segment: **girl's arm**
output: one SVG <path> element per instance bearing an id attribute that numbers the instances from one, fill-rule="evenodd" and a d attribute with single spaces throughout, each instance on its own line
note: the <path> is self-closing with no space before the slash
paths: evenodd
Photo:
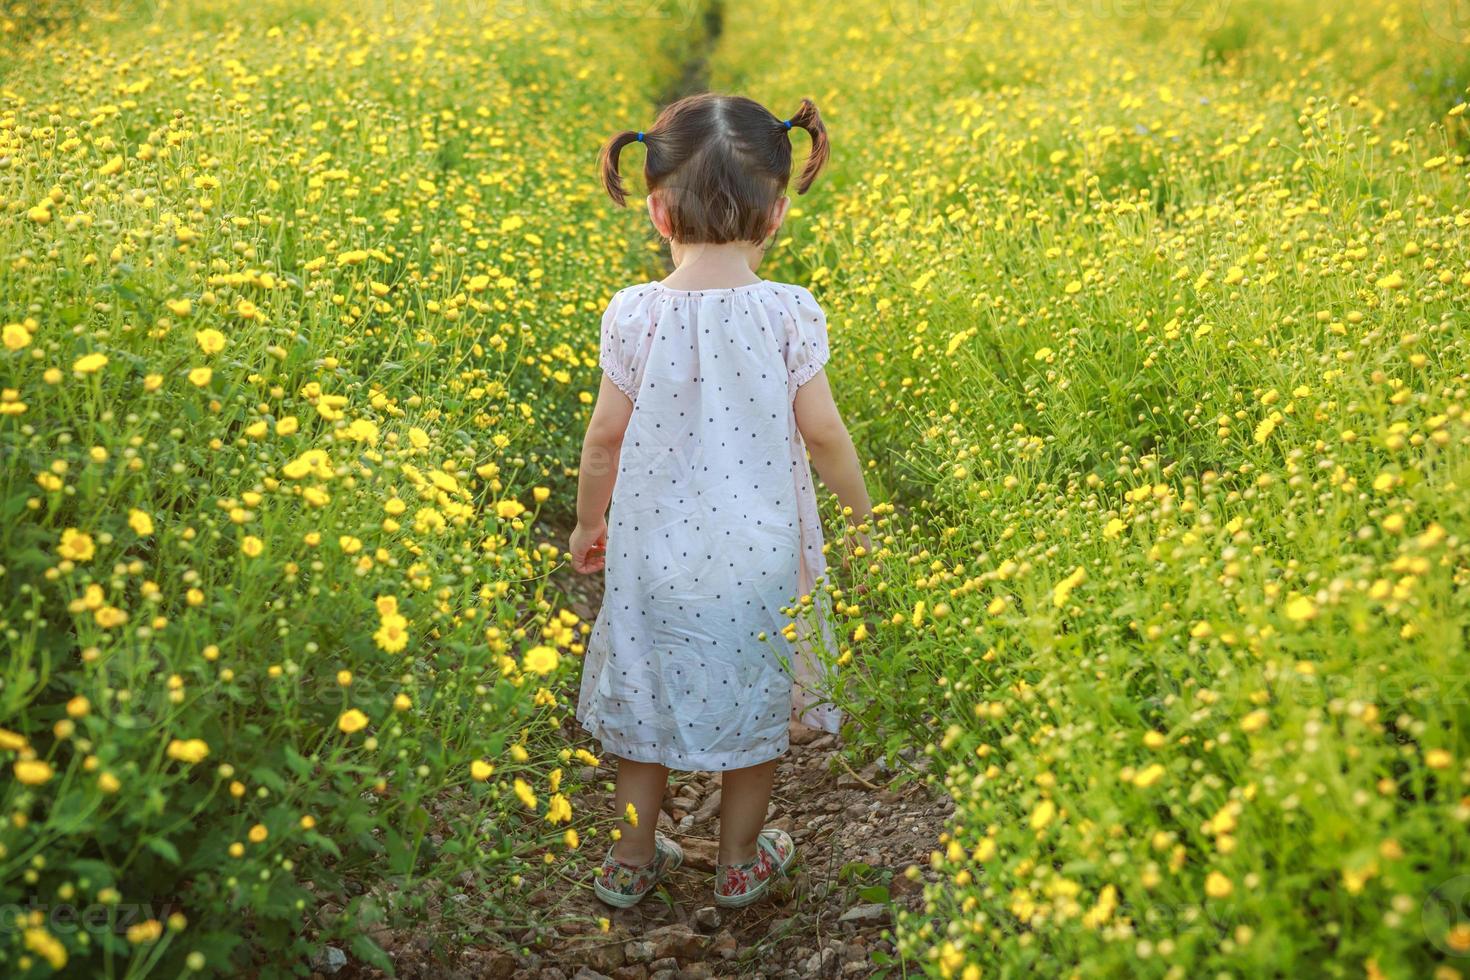
<path id="1" fill-rule="evenodd" d="M 595 407 L 584 438 L 578 478 L 577 525 L 570 536 L 569 549 L 573 569 L 584 574 L 600 571 L 605 567 L 606 516 L 613 492 L 623 438 L 633 410 L 633 402 L 604 375 Z"/>
<path id="2" fill-rule="evenodd" d="M 867 521 L 871 515 L 871 504 L 855 447 L 837 409 L 825 372 L 821 371 L 798 389 L 794 402 L 795 415 L 798 429 L 805 443 L 815 469 L 825 485 L 838 496 L 840 502 L 848 512 L 849 523 L 854 527 Z M 867 541 L 860 538 L 860 543 L 867 548 Z"/>

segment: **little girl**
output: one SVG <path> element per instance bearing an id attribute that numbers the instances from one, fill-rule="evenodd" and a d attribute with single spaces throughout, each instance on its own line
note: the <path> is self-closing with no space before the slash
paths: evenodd
<path id="1" fill-rule="evenodd" d="M 795 188 L 804 194 L 828 158 L 827 133 L 811 100 L 785 121 L 747 98 L 705 94 L 670 104 L 647 132 L 620 132 L 601 151 L 602 181 L 617 205 L 626 203 L 617 158 L 628 143 L 644 144 L 649 216 L 671 247 L 675 269 L 666 279 L 627 287 L 614 296 L 602 320 L 600 365 L 605 373 L 582 451 L 576 526 L 569 543 L 573 568 L 582 573 L 606 570 L 605 598 L 587 647 L 578 718 L 618 762 L 616 800 L 620 834 L 594 882 L 599 898 L 616 907 L 632 907 L 683 861 L 679 845 L 654 831 L 670 769 L 723 772 L 715 901 L 730 908 L 754 903 L 796 857 L 790 835 L 764 826 L 777 760 L 787 751 L 790 720 L 836 732 L 836 711 L 814 703 L 824 680 L 810 644 L 833 640 L 827 602 L 813 590 L 825 567 L 821 526 L 807 455 L 857 525 L 868 517 L 870 505 L 857 456 L 822 370 L 829 352 L 824 315 L 806 288 L 762 280 L 754 274 L 787 213 L 793 127 L 809 133 L 813 147 Z"/>

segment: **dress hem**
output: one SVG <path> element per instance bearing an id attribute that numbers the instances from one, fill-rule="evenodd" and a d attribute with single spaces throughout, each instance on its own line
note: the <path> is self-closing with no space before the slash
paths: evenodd
<path id="1" fill-rule="evenodd" d="M 774 751 L 763 751 L 755 748 L 738 752 L 699 753 L 675 759 L 673 753 L 643 746 L 632 746 L 606 734 L 601 724 L 594 719 L 583 718 L 579 713 L 577 720 L 600 744 L 605 754 L 635 762 L 661 765 L 672 770 L 684 772 L 720 772 L 756 766 L 785 756 L 790 751 L 789 734 L 763 747 Z M 735 764 L 714 761 L 722 758 L 727 760 L 732 756 L 750 756 Z"/>

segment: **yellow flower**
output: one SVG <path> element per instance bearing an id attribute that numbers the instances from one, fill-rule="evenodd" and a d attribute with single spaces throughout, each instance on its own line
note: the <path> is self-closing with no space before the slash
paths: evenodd
<path id="1" fill-rule="evenodd" d="M 1050 800 L 1042 800 L 1035 808 L 1030 818 L 1030 825 L 1032 829 L 1037 830 L 1043 829 L 1052 822 L 1056 814 L 1055 804 Z"/>
<path id="2" fill-rule="evenodd" d="M 517 517 L 525 511 L 525 507 L 516 500 L 501 500 L 496 503 L 495 507 L 497 515 L 503 519 L 512 519 Z"/>
<path id="3" fill-rule="evenodd" d="M 563 838 L 564 842 L 568 849 L 575 850 L 580 846 L 580 838 L 578 832 L 573 828 L 569 828 L 565 833 Z"/>
<path id="4" fill-rule="evenodd" d="M 343 430 L 347 436 L 355 441 L 366 443 L 370 445 L 378 445 L 380 434 L 378 426 L 370 420 L 364 419 L 356 419 Z"/>
<path id="5" fill-rule="evenodd" d="M 395 696 L 393 703 L 394 710 L 402 712 L 412 709 L 412 701 L 406 694 L 400 693 Z"/>
<path id="6" fill-rule="evenodd" d="M 39 926 L 25 928 L 23 935 L 26 949 L 43 958 L 52 969 L 58 971 L 65 967 L 68 961 L 68 956 L 65 946 L 45 929 Z"/>
<path id="7" fill-rule="evenodd" d="M 554 648 L 544 645 L 538 645 L 527 651 L 523 658 L 523 669 L 529 672 L 544 676 L 555 670 L 559 664 L 559 655 Z"/>
<path id="8" fill-rule="evenodd" d="M 63 558 L 78 562 L 88 562 L 94 557 L 96 551 L 94 541 L 91 535 L 74 528 L 68 528 L 63 532 L 57 551 Z"/>
<path id="9" fill-rule="evenodd" d="M 550 824 L 556 824 L 570 821 L 572 817 L 572 808 L 564 794 L 556 793 L 550 798 L 545 819 Z"/>
<path id="10" fill-rule="evenodd" d="M 135 945 L 140 945 L 156 941 L 163 934 L 163 924 L 154 918 L 131 926 L 126 931 L 127 941 Z"/>
<path id="11" fill-rule="evenodd" d="M 247 835 L 249 840 L 253 843 L 262 843 L 268 838 L 269 834 L 268 828 L 263 824 L 258 823 L 252 826 Z"/>
<path id="12" fill-rule="evenodd" d="M 1133 782 L 1138 788 L 1149 788 L 1159 781 L 1165 775 L 1165 769 L 1163 765 L 1155 763 L 1146 767 L 1135 775 Z"/>
<path id="13" fill-rule="evenodd" d="M 1231 896 L 1234 887 L 1232 881 L 1222 873 L 1212 870 L 1207 876 L 1205 884 L 1205 892 L 1210 898 L 1221 899 Z"/>
<path id="14" fill-rule="evenodd" d="M 625 820 L 630 827 L 638 827 L 638 813 L 634 804 L 630 802 L 626 805 L 625 812 Z"/>
<path id="15" fill-rule="evenodd" d="M 6 348 L 13 351 L 23 349 L 31 343 L 31 334 L 22 323 L 8 323 L 0 331 L 0 338 Z"/>
<path id="16" fill-rule="evenodd" d="M 522 779 L 516 778 L 513 783 L 513 791 L 522 804 L 529 809 L 535 810 L 537 806 L 537 800 L 535 794 L 527 783 Z"/>
<path id="17" fill-rule="evenodd" d="M 1449 768 L 1452 762 L 1452 756 L 1447 750 L 1438 748 L 1427 751 L 1424 756 L 1426 767 L 1433 769 L 1440 770 Z"/>
<path id="18" fill-rule="evenodd" d="M 1054 607 L 1060 608 L 1066 604 L 1073 590 L 1086 580 L 1086 571 L 1080 564 L 1069 575 L 1054 586 L 1052 599 Z"/>
<path id="19" fill-rule="evenodd" d="M 78 358 L 73 364 L 73 372 L 83 375 L 95 373 L 105 367 L 108 362 L 106 355 L 99 353 L 91 353 Z"/>
<path id="20" fill-rule="evenodd" d="M 169 311 L 175 315 L 180 317 L 187 316 L 192 312 L 192 301 L 187 298 L 167 300 L 165 304 Z"/>
<path id="21" fill-rule="evenodd" d="M 217 353 L 224 349 L 227 343 L 225 335 L 216 329 L 206 328 L 195 332 L 195 341 L 203 353 L 210 355 Z"/>
<path id="22" fill-rule="evenodd" d="M 135 533 L 141 537 L 150 536 L 154 531 L 154 524 L 150 514 L 138 509 L 133 509 L 129 511 L 128 524 Z"/>
<path id="23" fill-rule="evenodd" d="M 486 781 L 494 774 L 494 765 L 482 759 L 476 759 L 471 762 L 470 767 L 470 772 L 473 779 L 482 782 Z"/>
<path id="24" fill-rule="evenodd" d="M 191 369 L 188 373 L 187 377 L 191 384 L 201 388 L 209 384 L 212 379 L 212 369 L 207 366 L 202 366 Z"/>
<path id="25" fill-rule="evenodd" d="M 406 619 L 396 614 L 382 617 L 380 627 L 374 634 L 375 643 L 385 652 L 394 653 L 399 652 L 407 646 L 408 639 Z"/>
<path id="26" fill-rule="evenodd" d="M 173 739 L 166 748 L 167 757 L 174 760 L 192 764 L 196 764 L 208 756 L 210 751 L 209 746 L 202 739 L 191 739 L 185 740 Z"/>
<path id="27" fill-rule="evenodd" d="M 40 760 L 22 760 L 15 763 L 13 768 L 15 777 L 20 783 L 30 786 L 38 786 L 44 784 L 54 777 L 53 767 L 47 762 Z"/>
<path id="28" fill-rule="evenodd" d="M 1269 720 L 1269 713 L 1264 709 L 1258 709 L 1249 713 L 1241 719 L 1239 726 L 1241 730 L 1251 734 L 1265 727 Z"/>
<path id="29" fill-rule="evenodd" d="M 1296 596 L 1287 602 L 1284 610 L 1288 619 L 1294 622 L 1306 622 L 1318 616 L 1318 610 L 1312 599 L 1306 596 Z"/>
<path id="30" fill-rule="evenodd" d="M 27 739 L 23 736 L 15 732 L 6 729 L 0 728 L 0 750 L 15 751 L 19 751 L 25 748 L 28 743 Z"/>
<path id="31" fill-rule="evenodd" d="M 104 771 L 98 777 L 98 786 L 101 792 L 110 795 L 116 793 L 121 787 L 121 782 L 114 774 Z"/>
<path id="32" fill-rule="evenodd" d="M 241 541 L 241 551 L 248 557 L 258 557 L 264 551 L 264 542 L 258 537 L 251 535 L 247 535 Z"/>
<path id="33" fill-rule="evenodd" d="M 369 724 L 369 719 L 363 712 L 355 708 L 351 708 L 342 713 L 338 721 L 338 727 L 343 733 L 352 734 L 361 730 Z"/>

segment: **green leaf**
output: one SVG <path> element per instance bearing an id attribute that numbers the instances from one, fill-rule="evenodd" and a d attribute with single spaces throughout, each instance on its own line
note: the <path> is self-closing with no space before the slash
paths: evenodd
<path id="1" fill-rule="evenodd" d="M 878 885 L 863 888 L 858 891 L 858 895 L 864 902 L 886 904 L 890 899 L 889 889 L 885 886 Z"/>
<path id="2" fill-rule="evenodd" d="M 181 856 L 176 846 L 166 839 L 154 837 L 146 841 L 147 848 L 173 865 L 179 865 L 181 861 Z"/>
<path id="3" fill-rule="evenodd" d="M 394 974 L 393 963 L 384 950 L 379 946 L 365 933 L 359 933 L 350 939 L 350 949 L 357 958 L 390 975 Z"/>
<path id="4" fill-rule="evenodd" d="M 313 763 L 287 744 L 284 748 L 284 754 L 287 765 L 298 777 L 309 777 L 314 767 Z"/>
<path id="5" fill-rule="evenodd" d="M 287 784 L 283 777 L 270 768 L 263 766 L 258 766 L 251 769 L 251 775 L 255 781 L 278 793 L 284 793 L 287 789 Z"/>

